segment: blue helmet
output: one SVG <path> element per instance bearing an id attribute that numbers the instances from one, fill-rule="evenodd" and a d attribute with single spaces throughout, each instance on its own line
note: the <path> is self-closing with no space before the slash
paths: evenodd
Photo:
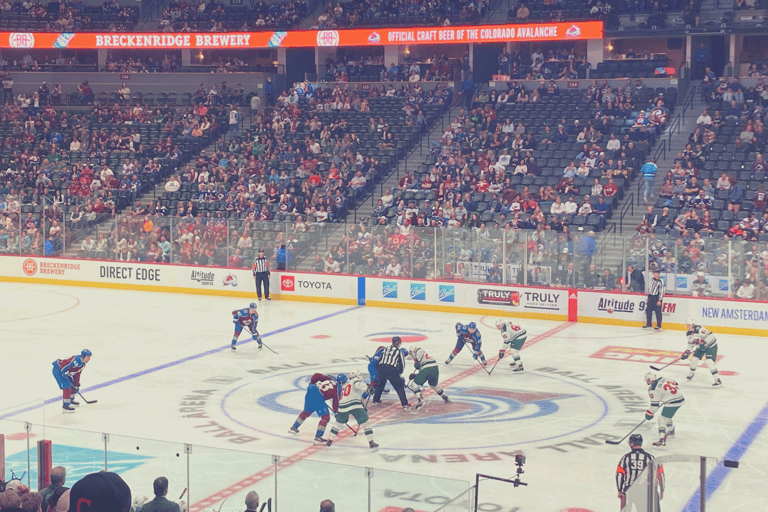
<path id="1" fill-rule="evenodd" d="M 467 327 L 470 329 L 476 329 L 476 327 L 477 327 L 475 322 L 470 322 Z"/>
<path id="2" fill-rule="evenodd" d="M 92 352 L 91 351 L 87 349 L 83 349 L 81 353 L 81 357 L 90 357 L 92 356 Z"/>
<path id="3" fill-rule="evenodd" d="M 348 378 L 346 374 L 342 373 L 336 377 L 337 382 L 342 385 L 348 382 Z"/>
<path id="4" fill-rule="evenodd" d="M 257 304 L 255 302 L 251 302 L 253 303 L 250 303 L 249 308 L 253 309 L 257 309 Z"/>

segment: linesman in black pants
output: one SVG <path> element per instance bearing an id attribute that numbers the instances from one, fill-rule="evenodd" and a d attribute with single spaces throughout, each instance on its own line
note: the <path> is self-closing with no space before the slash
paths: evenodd
<path id="1" fill-rule="evenodd" d="M 270 265 L 268 260 L 264 255 L 264 250 L 259 248 L 258 257 L 254 260 L 252 268 L 253 276 L 254 276 L 258 300 L 262 300 L 262 286 L 263 284 L 265 298 L 271 301 L 269 289 Z"/>
<path id="2" fill-rule="evenodd" d="M 647 303 L 646 307 L 647 321 L 646 325 L 642 328 L 652 328 L 652 316 L 654 312 L 656 313 L 657 323 L 655 330 L 660 330 L 662 323 L 662 307 L 665 290 L 665 285 L 660 276 L 660 269 L 653 269 L 653 278 L 650 282 L 648 288 Z"/>
<path id="3" fill-rule="evenodd" d="M 391 345 L 385 349 L 381 356 L 378 369 L 379 373 L 379 378 L 373 399 L 373 403 L 381 403 L 381 395 L 386 385 L 387 381 L 389 381 L 399 397 L 404 410 L 408 410 L 410 406 L 405 394 L 404 380 L 401 375 L 405 367 L 405 350 L 400 348 L 402 342 L 400 336 L 393 336 Z"/>

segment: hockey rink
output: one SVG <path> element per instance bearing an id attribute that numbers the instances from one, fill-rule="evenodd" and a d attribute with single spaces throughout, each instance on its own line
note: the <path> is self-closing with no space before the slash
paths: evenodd
<path id="1" fill-rule="evenodd" d="M 170 478 L 169 498 L 177 497 L 187 485 L 191 512 L 244 510 L 244 495 L 251 490 L 277 501 L 279 511 L 316 511 L 322 499 L 333 499 L 339 512 L 367 511 L 368 485 L 372 494 L 371 510 L 396 512 L 406 507 L 433 512 L 474 484 L 476 472 L 510 479 L 515 473 L 514 455 L 522 453 L 527 459 L 521 479 L 527 487 L 485 481 L 479 485 L 479 511 L 616 511 L 619 507 L 614 479 L 616 464 L 629 447 L 607 445 L 604 440 L 621 438 L 642 420 L 649 403 L 644 377 L 649 365 L 671 361 L 663 351 L 682 352 L 686 347 L 685 333 L 520 319 L 529 340 L 521 354 L 526 373 L 513 374 L 505 357 L 489 377 L 465 348 L 448 367 L 443 363 L 456 343 L 454 323 L 476 321 L 483 338 L 483 351 L 493 367 L 502 342 L 493 324 L 497 317 L 472 317 L 443 313 L 281 301 L 259 301 L 259 333 L 275 354 L 246 341 L 231 352 L 232 310 L 247 307 L 248 300 L 204 296 L 11 283 L 0 283 L 0 327 L 4 367 L 0 430 L 5 435 L 6 475 L 35 479 L 35 442 L 44 438 L 53 442 L 53 464 L 67 466 L 69 486 L 80 476 L 104 468 L 106 445 L 108 469 L 121 473 L 135 495 L 152 495 L 152 479 L 161 475 Z M 712 388 L 713 379 L 703 364 L 689 382 L 687 363 L 679 363 L 658 374 L 677 380 L 686 400 L 675 417 L 676 435 L 663 450 L 650 445 L 658 439 L 656 418 L 637 430 L 645 437 L 645 449 L 654 455 L 687 454 L 739 460 L 739 469 L 709 468 L 707 511 L 768 510 L 768 433 L 768 376 L 763 368 L 768 352 L 765 339 L 717 334 L 723 388 Z M 384 404 L 368 406 L 379 452 L 371 453 L 362 432 L 356 437 L 347 429 L 330 448 L 312 444 L 318 417 L 307 418 L 297 437 L 287 432 L 303 405 L 307 382 L 312 373 L 368 372 L 366 356 L 397 334 L 407 348 L 421 346 L 440 364 L 440 379 L 453 403 L 446 404 L 431 392 L 420 412 L 402 412 L 394 392 L 383 396 Z M 74 413 L 61 413 L 61 396 L 51 373 L 52 361 L 79 353 L 86 347 L 94 353 L 83 372 L 81 393 L 96 404 L 81 404 Z M 698 511 L 698 464 L 667 464 L 667 489 L 660 507 L 666 512 Z M 27 442 L 23 422 L 31 423 L 31 475 L 27 475 Z M 465 499 L 445 510 L 469 510 Z M 279 456 L 276 478 L 274 455 Z"/>

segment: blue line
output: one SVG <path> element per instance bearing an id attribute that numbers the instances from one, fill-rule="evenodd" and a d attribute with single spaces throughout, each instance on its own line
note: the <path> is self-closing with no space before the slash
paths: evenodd
<path id="1" fill-rule="evenodd" d="M 152 373 L 175 366 L 226 350 L 230 350 L 230 345 L 228 344 L 222 347 L 216 348 L 197 354 L 121 377 L 84 389 L 84 391 L 93 391 Z M 284 327 L 263 335 L 260 337 L 264 338 L 285 332 L 293 329 L 324 320 L 358 309 L 360 306 L 354 306 L 346 309 L 308 320 Z M 0 416 L 0 420 L 5 419 L 60 401 L 61 396 L 44 401 L 42 404 L 37 404 Z M 253 339 L 249 339 L 238 344 L 243 344 L 250 343 Z"/>
<path id="2" fill-rule="evenodd" d="M 756 417 L 749 425 L 724 456 L 724 460 L 738 461 L 747 451 L 751 445 L 757 438 L 768 423 L 768 402 Z M 729 474 L 732 468 L 727 468 L 720 464 L 713 469 L 708 477 L 706 483 L 706 498 L 708 501 Z M 700 503 L 700 489 L 697 490 L 688 502 L 682 512 L 698 512 Z"/>

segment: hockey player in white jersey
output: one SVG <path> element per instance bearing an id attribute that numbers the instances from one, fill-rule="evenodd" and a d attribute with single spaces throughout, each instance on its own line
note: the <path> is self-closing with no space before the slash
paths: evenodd
<path id="1" fill-rule="evenodd" d="M 379 445 L 374 442 L 372 425 L 370 425 L 368 416 L 363 404 L 364 395 L 367 395 L 367 386 L 362 378 L 357 373 L 353 373 L 348 377 L 344 374 L 340 374 L 336 379 L 340 387 L 340 395 L 338 407 L 338 411 L 335 416 L 335 422 L 331 429 L 327 446 L 331 446 L 338 433 L 348 423 L 350 414 L 355 418 L 359 426 L 363 429 L 372 451 L 378 451 Z"/>
<path id="2" fill-rule="evenodd" d="M 527 333 L 525 329 L 511 322 L 502 319 L 498 319 L 495 324 L 497 329 L 501 330 L 501 335 L 503 339 L 503 344 L 499 351 L 499 360 L 503 359 L 508 345 L 510 349 L 514 361 L 510 365 L 514 372 L 522 373 L 524 369 L 519 353 L 527 339 Z"/>
<path id="3" fill-rule="evenodd" d="M 680 358 L 684 361 L 690 357 L 690 372 L 686 379 L 690 380 L 693 378 L 700 359 L 705 359 L 705 363 L 712 375 L 715 381 L 713 386 L 717 387 L 722 385 L 716 364 L 717 353 L 718 349 L 717 344 L 717 340 L 714 334 L 703 326 L 695 324 L 693 319 L 686 320 L 688 346 Z"/>
<path id="4" fill-rule="evenodd" d="M 423 348 L 415 347 L 409 351 L 409 356 L 413 359 L 416 372 L 410 374 L 409 380 L 414 382 L 409 386 L 416 396 L 418 400 L 415 410 L 421 409 L 424 404 L 421 386 L 426 383 L 446 402 L 451 402 L 439 384 L 439 367 L 436 361 L 432 360 Z"/>
<path id="5" fill-rule="evenodd" d="M 650 399 L 650 406 L 645 415 L 646 421 L 651 421 L 657 410 L 661 409 L 661 413 L 658 420 L 660 440 L 652 444 L 655 446 L 661 447 L 666 446 L 666 438 L 674 436 L 675 431 L 672 418 L 684 402 L 683 394 L 676 381 L 662 377 L 657 377 L 652 371 L 645 374 L 645 381 L 649 385 L 648 392 Z"/>

